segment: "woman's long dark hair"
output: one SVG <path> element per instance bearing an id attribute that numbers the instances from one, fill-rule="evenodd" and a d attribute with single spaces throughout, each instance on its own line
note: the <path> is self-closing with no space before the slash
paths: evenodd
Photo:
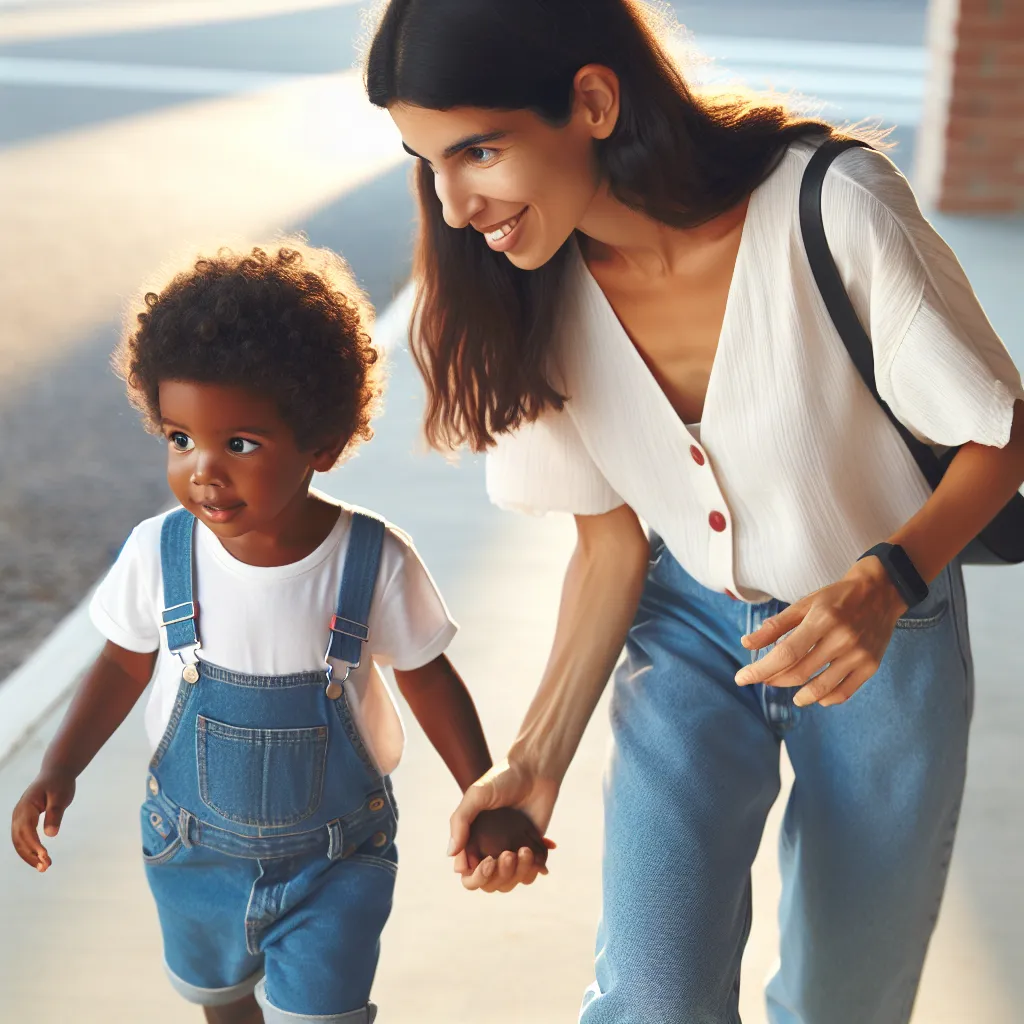
<path id="1" fill-rule="evenodd" d="M 692 93 L 653 30 L 643 0 L 389 0 L 370 46 L 364 77 L 370 101 L 381 108 L 398 101 L 440 111 L 462 106 L 508 110 L 529 109 L 552 124 L 565 124 L 572 112 L 574 74 L 590 62 L 610 68 L 620 78 L 620 115 L 610 138 L 595 143 L 599 170 L 620 203 L 679 229 L 699 225 L 734 207 L 769 175 L 788 144 L 801 137 L 834 135 L 835 129 L 823 121 L 796 117 L 780 104 L 738 96 L 704 99 Z M 421 221 L 414 271 L 418 284 L 411 349 L 427 387 L 426 436 L 435 447 L 469 446 L 478 452 L 493 443 L 494 436 L 565 402 L 549 377 L 548 357 L 570 251 L 568 241 L 544 267 L 526 272 L 490 250 L 480 232 L 446 226 L 430 168 L 422 161 L 416 175 Z"/>

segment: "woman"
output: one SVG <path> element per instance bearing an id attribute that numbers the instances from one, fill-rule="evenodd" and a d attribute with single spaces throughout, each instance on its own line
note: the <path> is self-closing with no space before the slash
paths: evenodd
<path id="1" fill-rule="evenodd" d="M 564 773 L 624 643 L 611 706 L 615 748 L 607 779 L 603 909 L 594 982 L 584 997 L 581 1022 L 737 1022 L 739 963 L 750 922 L 749 872 L 778 783 L 779 746 L 784 740 L 797 777 L 783 827 L 782 961 L 767 993 L 772 1024 L 884 1024 L 907 1021 L 943 887 L 963 787 L 972 677 L 959 552 L 1024 481 L 1024 394 L 1018 372 L 985 318 L 956 260 L 922 217 L 905 180 L 878 151 L 853 149 L 837 157 L 824 185 L 823 218 L 842 277 L 873 342 L 879 390 L 899 418 L 932 445 L 964 445 L 934 495 L 849 360 L 818 295 L 800 240 L 796 201 L 804 166 L 833 127 L 754 100 L 698 98 L 681 79 L 636 2 L 623 0 L 391 0 L 373 39 L 366 72 L 370 101 L 388 109 L 415 157 L 421 214 L 414 352 L 428 388 L 426 430 L 433 444 L 488 449 L 488 493 L 500 506 L 574 513 L 579 537 L 566 576 L 552 656 L 509 758 L 472 788 L 452 819 L 453 848 L 469 888 L 506 889 L 536 877 L 530 857 L 478 863 L 465 854 L 468 825 L 484 807 L 516 805 L 546 830 Z"/>

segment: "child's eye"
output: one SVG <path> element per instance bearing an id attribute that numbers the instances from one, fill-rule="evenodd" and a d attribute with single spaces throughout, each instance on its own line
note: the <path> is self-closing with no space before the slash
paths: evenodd
<path id="1" fill-rule="evenodd" d="M 188 435 L 178 431 L 176 431 L 169 435 L 169 439 L 172 446 L 177 450 L 181 452 L 187 452 L 195 448 L 195 443 Z"/>
<path id="2" fill-rule="evenodd" d="M 258 443 L 239 437 L 230 439 L 228 443 L 228 448 L 232 453 L 244 455 L 252 453 L 260 447 Z"/>

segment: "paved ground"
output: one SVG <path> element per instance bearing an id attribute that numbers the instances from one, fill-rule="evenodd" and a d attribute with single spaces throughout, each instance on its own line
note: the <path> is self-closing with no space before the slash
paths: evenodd
<path id="1" fill-rule="evenodd" d="M 101 573 L 131 525 L 166 501 L 160 455 L 136 426 L 105 366 L 122 299 L 175 248 L 296 228 L 345 252 L 377 303 L 385 305 L 407 274 L 412 217 L 404 162 L 388 123 L 364 109 L 348 49 L 330 44 L 355 32 L 357 6 L 270 0 L 155 0 L 147 5 L 35 2 L 0 14 L 0 308 L 0 429 L 18 441 L 0 447 L 0 679 L 33 648 Z M 608 739 L 601 710 L 572 769 L 551 831 L 562 845 L 542 886 L 504 898 L 468 897 L 447 874 L 445 822 L 455 796 L 443 770 L 416 731 L 397 781 L 402 801 L 403 867 L 376 994 L 392 1021 L 570 1021 L 589 975 L 598 879 L 599 783 Z M 33 875 L 0 843 L 0 1020 L 45 1024 L 198 1019 L 173 998 L 160 972 L 156 929 L 137 856 L 136 809 L 146 752 L 137 715 L 86 773 L 47 878 Z M 572 533 L 565 521 L 504 516 L 485 504 L 479 463 L 468 458 L 457 468 L 415 452 L 420 387 L 399 355 L 379 436 L 353 464 L 326 481 L 342 496 L 377 508 L 411 531 L 464 627 L 452 653 L 476 692 L 496 751 L 510 738 L 540 674 Z M 969 793 L 951 883 L 916 1017 L 917 1024 L 1012 1024 L 1024 1003 L 1024 864 L 1019 860 L 1024 814 L 1017 741 L 1024 718 L 1017 633 L 1024 600 L 1024 576 L 1019 570 L 976 570 L 968 575 L 979 687 Z M 777 48 L 743 49 L 764 36 L 792 41 L 791 60 L 815 69 L 799 39 L 914 46 L 921 41 L 923 3 L 786 2 L 774 6 L 733 0 L 727 3 L 675 5 L 699 39 L 732 35 L 730 63 L 777 74 Z M 1024 364 L 1024 301 L 1019 290 L 1024 229 L 1019 223 L 941 220 L 938 225 L 962 259 L 998 328 Z M 775 954 L 773 907 L 777 887 L 770 832 L 755 872 L 757 916 L 745 967 L 745 1022 L 763 1021 L 758 987 Z M 36 738 L 0 770 L 0 806 L 9 808 L 35 769 L 53 717 Z M 125 61 L 151 69 L 147 88 L 132 87 L 122 71 Z M 910 170 L 913 124 L 902 125 L 896 160 Z M 843 102 L 849 77 L 838 87 L 818 69 L 819 94 Z M 80 84 L 98 66 L 121 83 L 100 88 Z M 289 77 L 259 93 L 245 75 L 271 73 Z M 50 83 L 24 84 L 26 69 L 50 75 Z M 238 77 L 202 78 L 211 67 Z M 890 52 L 866 48 L 855 59 Z"/>
<path id="2" fill-rule="evenodd" d="M 148 4 L 33 1 L 8 4 L 0 17 L 0 309 L 0 430 L 20 443 L 0 447 L 0 680 L 44 638 L 102 571 L 132 525 L 164 501 L 165 487 L 152 444 L 137 428 L 106 365 L 125 298 L 173 251 L 296 228 L 345 252 L 376 303 L 385 304 L 406 275 L 414 212 L 406 184 L 407 166 L 388 121 L 366 110 L 352 66 L 361 29 L 361 4 L 300 0 L 153 0 Z M 789 0 L 770 6 L 732 0 L 675 7 L 719 66 L 752 81 L 821 96 L 838 117 L 877 113 L 899 124 L 897 158 L 909 169 L 920 78 L 912 48 L 921 42 L 923 0 L 872 0 L 873 22 L 887 31 L 866 37 L 861 9 L 844 0 L 808 6 L 810 0 Z M 887 70 L 886 89 L 877 90 L 878 59 Z"/>

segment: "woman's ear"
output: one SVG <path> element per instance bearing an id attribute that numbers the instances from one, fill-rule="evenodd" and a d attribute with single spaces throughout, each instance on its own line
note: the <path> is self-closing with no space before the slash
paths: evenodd
<path id="1" fill-rule="evenodd" d="M 596 139 L 607 139 L 616 126 L 620 108 L 620 88 L 618 76 L 610 69 L 602 65 L 593 64 L 582 67 L 574 76 L 574 88 L 575 94 L 574 115 L 582 119 L 590 135 Z"/>

